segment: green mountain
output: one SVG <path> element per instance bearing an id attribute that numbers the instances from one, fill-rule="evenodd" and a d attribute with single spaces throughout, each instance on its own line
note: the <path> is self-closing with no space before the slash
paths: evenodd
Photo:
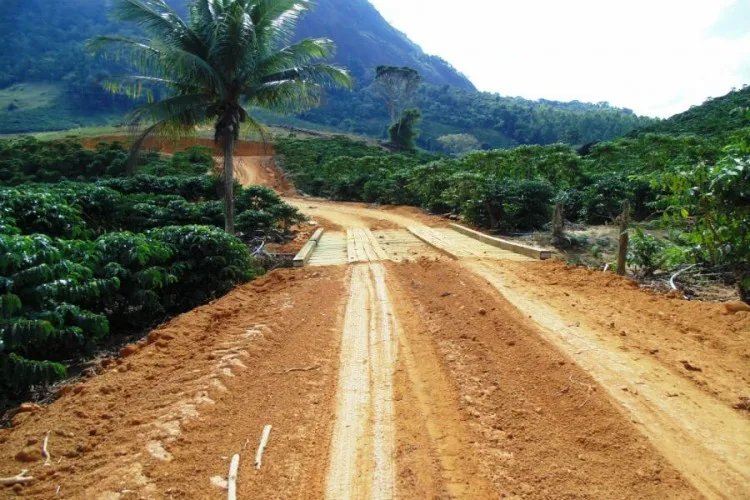
<path id="1" fill-rule="evenodd" d="M 606 103 L 594 104 L 543 100 L 533 101 L 517 97 L 506 97 L 491 93 L 466 90 L 455 87 L 425 84 L 420 89 L 415 104 L 422 112 L 421 136 L 417 143 L 422 147 L 433 150 L 440 150 L 439 137 L 456 134 L 469 134 L 474 136 L 484 149 L 506 148 L 520 145 L 535 144 L 544 145 L 556 143 L 583 144 L 615 138 L 641 127 L 654 123 L 654 119 L 636 116 L 631 110 L 612 107 Z M 383 138 L 389 121 L 381 98 L 367 86 L 350 93 L 336 92 L 320 108 L 301 115 L 302 119 L 337 130 Z"/>
<path id="2" fill-rule="evenodd" d="M 386 64 L 411 67 L 419 71 L 425 82 L 416 103 L 423 112 L 421 146 L 440 150 L 439 136 L 470 133 L 486 148 L 499 148 L 522 144 L 547 144 L 561 141 L 576 144 L 609 139 L 653 122 L 628 110 L 597 104 L 533 101 L 477 92 L 471 82 L 443 59 L 426 54 L 403 34 L 390 25 L 367 0 L 318 0 L 316 9 L 304 18 L 298 29 L 299 37 L 328 36 L 337 43 L 336 61 L 350 69 L 356 80 L 355 92 L 330 92 L 319 109 L 293 117 L 279 117 L 262 112 L 261 118 L 273 124 L 284 124 L 363 134 L 383 138 L 389 121 L 382 100 L 370 88 L 376 66 Z M 0 0 L 0 116 L 0 134 L 65 129 L 78 126 L 116 123 L 133 104 L 127 99 L 105 93 L 98 84 L 109 75 L 126 72 L 126 68 L 88 56 L 83 47 L 83 41 L 104 33 L 126 33 L 133 28 L 116 24 L 109 19 L 112 0 Z M 183 13 L 188 0 L 167 0 Z"/>
<path id="3" fill-rule="evenodd" d="M 656 123 L 637 132 L 637 134 L 647 133 L 682 134 L 693 134 L 707 136 L 724 136 L 740 129 L 750 126 L 750 86 L 745 85 L 741 90 L 734 90 L 724 96 L 707 100 L 702 105 L 693 107 L 689 110 L 665 120 Z"/>
<path id="4" fill-rule="evenodd" d="M 410 67 L 418 71 L 426 82 L 436 85 L 448 85 L 469 90 L 475 90 L 474 86 L 467 77 L 460 73 L 448 63 L 439 57 L 427 54 L 404 34 L 392 27 L 367 0 L 318 0 L 315 10 L 302 21 L 298 29 L 299 38 L 327 36 L 333 39 L 337 45 L 336 61 L 348 68 L 358 80 L 360 84 L 367 84 L 374 75 L 374 68 L 382 64 Z"/>

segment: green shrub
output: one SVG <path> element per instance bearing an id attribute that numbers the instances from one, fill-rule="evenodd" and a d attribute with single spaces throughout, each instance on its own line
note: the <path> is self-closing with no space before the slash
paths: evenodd
<path id="1" fill-rule="evenodd" d="M 94 270 L 96 276 L 111 279 L 117 279 L 120 285 L 117 291 L 106 295 L 96 304 L 96 309 L 107 314 L 113 328 L 119 331 L 144 328 L 153 324 L 164 317 L 166 313 L 162 295 L 167 285 L 176 283 L 177 278 L 170 269 L 170 260 L 175 253 L 174 249 L 164 242 L 156 241 L 141 234 L 123 233 L 109 233 L 88 244 L 82 259 Z"/>
<path id="2" fill-rule="evenodd" d="M 561 202 L 563 205 L 563 215 L 565 219 L 574 222 L 582 220 L 584 212 L 585 196 L 584 192 L 577 188 L 572 188 L 567 190 L 562 191 L 554 198 L 553 202 L 556 203 Z"/>
<path id="3" fill-rule="evenodd" d="M 84 181 L 91 181 L 103 178 L 124 176 L 130 153 L 118 142 L 98 144 L 94 150 L 85 149 L 75 138 L 55 141 L 40 141 L 31 137 L 24 137 L 19 139 L 0 141 L 0 184 L 17 185 L 29 182 L 55 183 L 63 180 Z M 213 168 L 213 160 L 210 149 L 193 147 L 184 152 L 178 152 L 170 157 L 162 157 L 154 152 L 140 155 L 137 161 L 136 172 L 154 176 L 205 176 Z"/>
<path id="4" fill-rule="evenodd" d="M 602 224 L 612 222 L 622 212 L 622 203 L 626 200 L 631 201 L 631 216 L 633 220 L 642 221 L 649 217 L 653 212 L 657 194 L 647 182 L 621 174 L 610 174 L 596 177 L 592 183 L 585 188 L 582 195 L 583 207 L 580 213 L 588 224 Z"/>
<path id="5" fill-rule="evenodd" d="M 236 191 L 236 197 L 235 206 L 238 212 L 242 212 L 248 210 L 252 210 L 256 211 L 267 210 L 272 207 L 282 205 L 283 202 L 277 193 L 268 187 L 254 185 L 252 186 L 244 187 Z"/>
<path id="6" fill-rule="evenodd" d="M 631 266 L 636 268 L 636 272 L 642 276 L 647 277 L 652 276 L 656 270 L 660 269 L 665 261 L 665 256 L 666 244 L 654 236 L 644 233 L 641 228 L 635 228 L 632 232 L 628 248 L 627 263 Z"/>
<path id="7" fill-rule="evenodd" d="M 477 177 L 475 188 L 463 201 L 461 205 L 461 211 L 464 219 L 468 222 L 477 226 L 505 231 L 522 231 L 538 229 L 549 223 L 551 216 L 551 203 L 553 191 L 549 185 L 542 182 L 530 181 L 510 181 L 488 180 Z"/>
<path id="8" fill-rule="evenodd" d="M 62 182 L 52 187 L 44 184 L 30 185 L 25 185 L 23 189 L 28 189 L 42 193 L 53 193 L 61 198 L 72 207 L 80 211 L 88 229 L 98 234 L 108 231 L 119 229 L 124 196 L 112 189 L 94 184 L 86 183 Z"/>
<path id="9" fill-rule="evenodd" d="M 247 246 L 233 236 L 229 235 L 219 228 L 202 226 L 176 226 L 155 229 L 146 233 L 146 237 L 169 246 L 174 252 L 169 262 L 170 272 L 177 278 L 163 288 L 164 308 L 171 313 L 184 312 L 225 294 L 238 284 L 244 283 L 261 274 L 262 270 L 254 261 Z"/>
<path id="10" fill-rule="evenodd" d="M 749 130 L 724 148 L 723 155 L 715 164 L 703 163 L 682 165 L 651 175 L 652 183 L 665 194 L 660 197 L 659 204 L 664 210 L 664 223 L 683 229 L 682 242 L 690 247 L 693 261 L 714 266 L 727 266 L 733 270 L 741 298 L 750 303 L 750 211 L 750 145 Z"/>
<path id="11" fill-rule="evenodd" d="M 20 234 L 20 229 L 17 227 L 15 219 L 9 215 L 7 215 L 0 211 L 0 235 L 15 235 Z"/>
<path id="12" fill-rule="evenodd" d="M 357 158 L 368 156 L 383 156 L 389 154 L 381 148 L 359 141 L 355 141 L 342 136 L 332 137 L 333 138 L 303 140 L 297 139 L 281 139 L 275 144 L 276 160 L 289 177 L 293 179 L 298 190 L 317 196 L 323 195 L 330 196 L 324 192 L 332 179 L 321 174 L 321 167 L 331 160 L 342 157 Z"/>
<path id="13" fill-rule="evenodd" d="M 80 143 L 74 140 L 40 141 L 31 137 L 23 138 L 0 142 L 0 184 L 15 185 L 27 182 L 56 182 L 63 180 L 95 179 L 102 176 L 123 175 L 129 153 L 118 143 L 101 144 L 93 151 L 84 149 Z"/>
<path id="14" fill-rule="evenodd" d="M 124 194 L 178 195 L 187 200 L 193 202 L 207 200 L 216 200 L 223 197 L 223 182 L 220 178 L 208 175 L 192 176 L 174 176 L 162 177 L 141 174 L 131 177 L 100 180 L 97 185 L 110 188 Z"/>
<path id="15" fill-rule="evenodd" d="M 263 239 L 267 236 L 273 233 L 276 228 L 276 219 L 271 213 L 264 211 L 252 211 L 248 210 L 238 215 L 235 222 L 238 237 L 247 242 L 252 242 L 258 239 Z"/>
<path id="16" fill-rule="evenodd" d="M 210 172 L 214 165 L 212 150 L 209 148 L 197 146 L 191 146 L 187 150 L 175 152 L 172 156 L 167 159 L 161 159 L 154 161 L 149 161 L 144 165 L 136 170 L 140 174 L 160 177 L 173 176 L 204 176 Z"/>
<path id="17" fill-rule="evenodd" d="M 116 278 L 95 280 L 89 267 L 65 259 L 53 240 L 44 235 L 22 236 L 0 236 L 0 355 L 0 389 L 14 393 L 24 390 L 31 385 L 52 382 L 65 376 L 65 368 L 59 362 L 90 351 L 94 343 L 109 333 L 109 325 L 105 317 L 80 307 L 95 301 L 117 289 L 119 282 Z"/>
<path id="18" fill-rule="evenodd" d="M 445 192 L 452 187 L 451 179 L 454 173 L 458 172 L 463 167 L 459 160 L 451 159 L 446 159 L 431 162 L 412 169 L 409 176 L 410 180 L 407 188 L 419 205 L 433 213 L 444 213 L 457 208 L 457 202 L 449 200 L 450 196 L 446 196 Z"/>
<path id="19" fill-rule="evenodd" d="M 15 220 L 15 226 L 24 234 L 46 234 L 53 237 L 74 238 L 84 237 L 87 232 L 82 212 L 79 208 L 69 205 L 65 198 L 55 193 L 32 190 L 0 189 L 0 213 Z"/>

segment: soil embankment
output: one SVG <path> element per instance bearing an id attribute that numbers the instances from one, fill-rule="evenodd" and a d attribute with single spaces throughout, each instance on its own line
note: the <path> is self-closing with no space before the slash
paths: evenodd
<path id="1" fill-rule="evenodd" d="M 226 498 L 226 491 L 212 483 L 212 478 L 226 478 L 232 454 L 241 453 L 239 485 L 240 498 L 293 498 L 304 492 L 307 498 L 319 498 L 323 492 L 338 367 L 339 325 L 345 298 L 344 267 L 299 272 L 279 271 L 238 289 L 218 301 L 178 317 L 151 333 L 149 342 L 121 361 L 104 360 L 104 373 L 70 388 L 70 392 L 46 409 L 17 415 L 14 428 L 0 431 L 0 476 L 7 477 L 27 468 L 36 481 L 26 486 L 0 489 L 0 498 L 23 497 L 88 499 L 107 498 Z M 270 443 L 264 456 L 262 472 L 254 470 L 254 455 L 265 424 L 273 425 Z M 49 432 L 50 466 L 41 459 L 42 441 Z"/>

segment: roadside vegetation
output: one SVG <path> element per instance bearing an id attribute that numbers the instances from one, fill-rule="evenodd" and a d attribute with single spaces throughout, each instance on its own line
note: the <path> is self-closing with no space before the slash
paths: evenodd
<path id="1" fill-rule="evenodd" d="M 746 302 L 750 283 L 750 128 L 730 130 L 718 135 L 644 133 L 575 149 L 567 145 L 523 146 L 514 149 L 463 153 L 454 157 L 439 157 L 416 151 L 399 153 L 342 138 L 302 140 L 292 138 L 277 142 L 277 160 L 303 193 L 339 200 L 411 205 L 456 218 L 475 226 L 504 234 L 551 231 L 553 208 L 559 203 L 568 228 L 614 224 L 620 216 L 625 199 L 630 203 L 630 216 L 636 224 L 659 232 L 634 229 L 627 266 L 641 278 L 690 266 L 722 276 L 725 282 L 735 284 Z M 564 251 L 584 249 L 598 259 L 616 250 L 616 243 L 608 239 L 592 240 L 569 231 L 556 243 Z"/>
<path id="2" fill-rule="evenodd" d="M 291 226 L 302 219 L 299 213 L 267 188 L 234 186 L 237 211 L 237 237 L 224 233 L 223 180 L 209 173 L 214 163 L 209 151 L 196 147 L 166 158 L 152 152 L 141 157 L 134 176 L 124 177 L 129 154 L 119 143 L 101 143 L 94 152 L 71 140 L 45 142 L 26 138 L 0 142 L 0 312 L 0 408 L 33 386 L 51 383 L 66 376 L 66 367 L 127 336 L 140 335 L 171 316 L 202 305 L 263 273 L 250 251 L 265 241 L 285 242 Z"/>

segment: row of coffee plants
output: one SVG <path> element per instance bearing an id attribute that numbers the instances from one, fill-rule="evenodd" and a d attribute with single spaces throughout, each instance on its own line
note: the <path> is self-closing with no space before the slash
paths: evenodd
<path id="1" fill-rule="evenodd" d="M 621 212 L 623 200 L 630 200 L 633 221 L 660 221 L 674 237 L 670 245 L 644 245 L 649 249 L 664 254 L 649 257 L 643 268 L 653 268 L 653 262 L 669 262 L 668 267 L 691 263 L 713 268 L 722 266 L 734 274 L 741 293 L 746 300 L 750 283 L 749 256 L 750 239 L 750 129 L 742 129 L 721 137 L 645 133 L 575 149 L 567 145 L 525 146 L 507 150 L 477 151 L 459 157 L 432 159 L 413 155 L 405 156 L 343 138 L 280 141 L 276 146 L 277 160 L 302 192 L 334 199 L 386 204 L 402 204 L 418 206 L 435 213 L 451 213 L 476 226 L 503 232 L 538 230 L 549 226 L 553 205 L 561 201 L 567 221 L 594 225 L 612 223 Z"/>
<path id="2" fill-rule="evenodd" d="M 150 153 L 139 163 L 137 176 L 121 177 L 128 154 L 119 144 L 101 144 L 92 152 L 69 140 L 47 143 L 26 138 L 0 143 L 0 303 L 0 406 L 34 387 L 66 377 L 66 366 L 95 353 L 108 335 L 140 334 L 172 315 L 181 313 L 228 293 L 235 285 L 249 281 L 263 272 L 251 256 L 251 246 L 262 240 L 283 241 L 301 217 L 297 210 L 283 202 L 272 190 L 256 186 L 236 189 L 237 238 L 223 232 L 222 181 L 208 174 L 212 159 L 199 149 L 165 158 Z"/>

